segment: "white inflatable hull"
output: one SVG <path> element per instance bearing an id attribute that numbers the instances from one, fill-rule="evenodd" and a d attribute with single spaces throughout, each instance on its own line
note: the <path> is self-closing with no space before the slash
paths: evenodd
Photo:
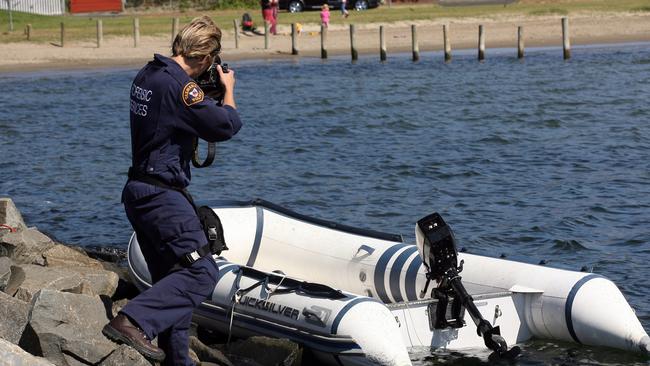
<path id="1" fill-rule="evenodd" d="M 227 204 L 212 207 L 221 219 L 230 250 L 225 253 L 229 260 L 269 271 L 279 269 L 292 276 L 326 284 L 349 292 L 377 298 L 388 304 L 421 300 L 419 292 L 423 289 L 425 281 L 425 269 L 414 245 L 402 243 L 398 237 L 385 234 L 373 235 L 334 224 L 304 217 L 263 201 L 254 201 L 244 204 Z M 485 318 L 500 326 L 509 344 L 524 341 L 532 337 L 567 341 L 596 346 L 604 346 L 650 354 L 650 338 L 620 291 L 612 281 L 595 274 L 570 271 L 482 256 L 460 253 L 458 258 L 464 260 L 463 282 L 471 294 L 502 294 L 497 299 L 479 307 Z M 409 338 L 405 338 L 407 344 L 454 348 L 483 344 L 477 336 L 473 342 L 451 341 L 445 345 L 440 339 L 440 331 L 430 335 L 426 323 L 422 324 L 421 319 L 412 323 L 406 320 Z M 466 321 L 469 325 L 458 331 L 457 339 L 464 338 L 463 331 L 475 334 L 471 321 Z M 503 315 L 494 319 L 495 312 Z M 426 335 L 413 338 L 413 334 Z"/>
<path id="2" fill-rule="evenodd" d="M 375 299 L 337 291 L 333 295 L 311 294 L 301 289 L 297 291 L 281 292 L 301 282 L 276 274 L 249 270 L 219 258 L 214 258 L 219 268 L 219 277 L 211 298 L 202 303 L 194 312 L 194 320 L 207 328 L 241 337 L 260 335 L 288 339 L 308 347 L 321 363 L 335 365 L 377 365 L 406 366 L 411 364 L 406 347 L 403 343 L 395 317 L 385 305 Z M 136 239 L 132 240 L 128 250 L 130 272 L 140 290 L 144 291 L 151 286 L 151 278 Z M 249 289 L 249 291 L 238 293 L 240 289 Z M 268 284 L 259 282 L 269 280 Z"/>
<path id="3" fill-rule="evenodd" d="M 230 251 L 222 253 L 230 261 L 269 272 L 279 270 L 290 276 L 320 283 L 352 293 L 377 299 L 386 304 L 397 321 L 398 327 L 392 331 L 400 334 L 402 347 L 422 346 L 451 349 L 485 348 L 482 338 L 478 336 L 469 315 L 465 317 L 466 326 L 454 329 L 433 329 L 430 325 L 430 294 L 420 294 L 425 282 L 425 271 L 415 245 L 403 243 L 399 236 L 361 230 L 302 216 L 264 201 L 220 203 L 212 206 L 222 222 Z M 502 335 L 510 346 L 534 338 L 563 340 L 598 346 L 606 346 L 650 354 L 650 339 L 621 293 L 612 282 L 599 275 L 557 269 L 494 258 L 460 253 L 459 258 L 464 260 L 463 281 L 483 316 L 495 326 L 500 326 Z M 198 317 L 211 318 L 200 310 L 196 313 Z M 253 333 L 273 335 L 256 329 Z"/>

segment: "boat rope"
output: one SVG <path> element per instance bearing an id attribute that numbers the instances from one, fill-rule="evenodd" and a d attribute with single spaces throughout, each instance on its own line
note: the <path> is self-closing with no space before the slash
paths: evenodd
<path id="1" fill-rule="evenodd" d="M 235 308 L 236 305 L 240 300 L 242 296 L 241 290 L 239 287 L 240 282 L 243 271 L 241 269 L 238 269 L 236 278 L 234 282 L 234 287 L 237 289 L 233 295 L 231 301 L 230 316 L 228 332 L 228 336 L 226 346 L 230 344 L 232 333 L 232 326 L 234 318 Z"/>
<path id="2" fill-rule="evenodd" d="M 227 347 L 230 344 L 232 332 L 232 328 L 234 317 L 236 301 L 233 301 L 232 304 L 230 311 L 230 316 L 228 332 L 228 336 L 226 344 Z"/>
<path id="3" fill-rule="evenodd" d="M 265 300 L 268 300 L 273 293 L 281 286 L 286 277 L 286 274 L 282 273 L 281 272 L 282 277 L 278 284 L 272 290 L 268 285 L 268 284 L 265 286 L 267 291 L 267 295 Z"/>
<path id="4" fill-rule="evenodd" d="M 0 228 L 9 230 L 11 233 L 15 233 L 17 230 L 17 229 L 8 225 L 4 224 L 0 224 Z"/>

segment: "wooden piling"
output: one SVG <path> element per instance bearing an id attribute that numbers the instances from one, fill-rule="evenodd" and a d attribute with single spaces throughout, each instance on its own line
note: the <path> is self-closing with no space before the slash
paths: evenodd
<path id="1" fill-rule="evenodd" d="M 444 53 L 444 58 L 445 62 L 450 62 L 452 58 L 451 53 L 450 35 L 449 32 L 448 25 L 443 25 Z"/>
<path id="2" fill-rule="evenodd" d="M 328 28 L 323 24 L 321 24 L 321 58 L 323 59 L 327 59 L 328 55 L 326 46 L 327 40 L 327 34 Z"/>
<path id="3" fill-rule="evenodd" d="M 65 45 L 65 27 L 63 22 L 61 22 L 60 25 L 60 33 L 61 47 L 64 47 Z"/>
<path id="4" fill-rule="evenodd" d="M 358 52 L 355 46 L 355 26 L 354 24 L 350 24 L 350 39 L 351 53 L 351 57 L 352 61 L 354 61 L 358 60 Z"/>
<path id="5" fill-rule="evenodd" d="M 265 28 L 264 35 L 264 39 L 265 49 L 269 49 L 269 40 L 270 30 L 270 26 L 269 22 L 264 21 L 264 30 Z"/>
<path id="6" fill-rule="evenodd" d="M 234 19 L 233 21 L 234 29 L 234 34 L 235 48 L 238 49 L 239 47 L 239 26 L 238 19 Z"/>
<path id="7" fill-rule="evenodd" d="M 478 60 L 482 62 L 485 58 L 485 36 L 484 27 L 483 25 L 479 25 L 479 34 L 478 55 Z"/>
<path id="8" fill-rule="evenodd" d="M 383 25 L 379 27 L 380 45 L 380 61 L 383 62 L 387 60 L 387 52 L 385 34 L 385 30 Z"/>
<path id="9" fill-rule="evenodd" d="M 524 35 L 523 26 L 519 26 L 518 29 L 518 59 L 523 59 L 524 57 Z"/>
<path id="10" fill-rule="evenodd" d="M 291 27 L 291 39 L 292 47 L 291 54 L 294 55 L 298 55 L 299 53 L 297 43 L 297 36 L 298 38 L 296 24 L 292 22 Z"/>
<path id="11" fill-rule="evenodd" d="M 134 42 L 134 46 L 135 48 L 139 47 L 140 41 L 140 27 L 139 18 L 134 18 L 133 21 L 133 28 Z"/>
<path id="12" fill-rule="evenodd" d="M 32 26 L 31 24 L 27 24 L 26 27 L 26 36 L 28 41 L 31 40 L 32 30 Z"/>
<path id="13" fill-rule="evenodd" d="M 173 43 L 179 31 L 179 18 L 175 17 L 172 22 L 172 33 L 171 42 Z"/>
<path id="14" fill-rule="evenodd" d="M 103 44 L 103 23 L 102 19 L 97 19 L 96 23 L 97 41 L 97 48 L 101 48 Z"/>
<path id="15" fill-rule="evenodd" d="M 412 39 L 412 60 L 415 62 L 419 61 L 419 46 L 418 42 L 416 25 L 414 23 L 411 27 Z"/>
<path id="16" fill-rule="evenodd" d="M 571 47 L 570 43 L 569 26 L 568 18 L 564 17 L 563 19 L 562 17 L 562 23 L 563 45 L 563 54 L 564 60 L 567 60 L 571 58 Z"/>

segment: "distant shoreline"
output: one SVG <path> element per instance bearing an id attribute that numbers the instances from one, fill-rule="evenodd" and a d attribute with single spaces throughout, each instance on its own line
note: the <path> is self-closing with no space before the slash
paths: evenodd
<path id="1" fill-rule="evenodd" d="M 420 52 L 440 51 L 443 47 L 442 36 L 442 24 L 449 24 L 453 51 L 476 49 L 478 24 L 485 25 L 487 39 L 486 43 L 488 59 L 490 48 L 516 48 L 517 26 L 523 26 L 526 48 L 543 47 L 561 47 L 561 16 L 518 16 L 481 18 L 443 19 L 385 24 L 389 61 L 391 54 L 411 52 L 410 25 L 417 24 Z M 76 70 L 106 68 L 139 67 L 149 61 L 154 53 L 169 54 L 169 36 L 143 37 L 138 48 L 133 48 L 133 41 L 128 37 L 109 37 L 104 40 L 104 46 L 98 49 L 93 42 L 72 42 L 64 48 L 50 44 L 38 44 L 25 42 L 4 44 L 0 45 L 3 57 L 0 61 L 0 74 L 28 71 L 55 70 Z M 574 15 L 570 17 L 571 40 L 572 46 L 601 44 L 650 42 L 650 13 L 598 13 Z M 305 24 L 298 42 L 299 56 L 291 55 L 291 39 L 287 25 L 279 27 L 279 35 L 270 37 L 270 49 L 264 50 L 264 36 L 239 36 L 239 49 L 234 48 L 234 33 L 224 32 L 222 55 L 226 61 L 281 59 L 293 59 L 297 57 L 320 58 L 320 24 Z M 378 24 L 358 24 L 356 32 L 356 44 L 360 55 L 379 55 Z M 328 52 L 329 56 L 350 55 L 348 25 L 337 25 L 330 28 L 328 35 Z"/>

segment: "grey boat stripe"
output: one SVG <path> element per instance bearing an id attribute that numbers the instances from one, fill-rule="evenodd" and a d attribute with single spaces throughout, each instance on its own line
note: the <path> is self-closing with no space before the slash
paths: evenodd
<path id="1" fill-rule="evenodd" d="M 572 315 L 572 309 L 573 303 L 578 292 L 583 285 L 589 281 L 593 279 L 600 278 L 604 278 L 603 276 L 595 274 L 591 274 L 584 277 L 574 284 L 574 285 L 570 291 L 565 304 L 565 319 L 567 326 L 569 332 L 574 341 L 580 344 L 582 343 L 578 338 L 575 332 L 573 324 Z"/>
<path id="2" fill-rule="evenodd" d="M 417 275 L 419 270 L 422 266 L 422 261 L 420 255 L 416 255 L 408 267 L 405 280 L 406 286 L 406 291 L 407 301 L 413 301 L 418 300 L 418 295 L 416 289 Z"/>
<path id="3" fill-rule="evenodd" d="M 408 248 L 398 255 L 391 269 L 389 279 L 389 283 L 390 291 L 392 295 L 395 302 L 402 302 L 403 298 L 401 294 L 400 277 L 405 264 L 408 259 L 413 253 L 417 251 L 417 248 L 414 244 L 412 247 Z"/>
<path id="4" fill-rule="evenodd" d="M 386 292 L 386 286 L 384 278 L 387 266 L 389 262 L 396 252 L 403 248 L 409 246 L 405 244 L 397 244 L 390 247 L 383 252 L 381 256 L 377 262 L 374 273 L 374 283 L 377 296 L 385 303 L 389 303 L 390 301 Z"/>
<path id="5" fill-rule="evenodd" d="M 224 265 L 219 267 L 217 283 L 218 282 L 220 278 L 221 279 L 224 274 L 228 272 L 232 272 L 234 270 L 238 269 L 239 267 L 238 265 L 226 262 L 227 264 Z"/>
<path id="6" fill-rule="evenodd" d="M 253 267 L 257 256 L 259 251 L 262 235 L 264 223 L 264 209 L 261 207 L 256 207 L 256 214 L 257 218 L 256 231 L 253 246 L 251 250 L 251 253 L 247 262 L 246 266 Z"/>
<path id="7" fill-rule="evenodd" d="M 349 301 L 338 313 L 332 323 L 331 334 L 337 334 L 338 327 L 341 321 L 347 312 L 354 306 L 359 303 L 368 301 L 375 302 L 379 302 L 376 300 L 371 298 L 363 297 L 358 297 L 353 300 Z"/>

